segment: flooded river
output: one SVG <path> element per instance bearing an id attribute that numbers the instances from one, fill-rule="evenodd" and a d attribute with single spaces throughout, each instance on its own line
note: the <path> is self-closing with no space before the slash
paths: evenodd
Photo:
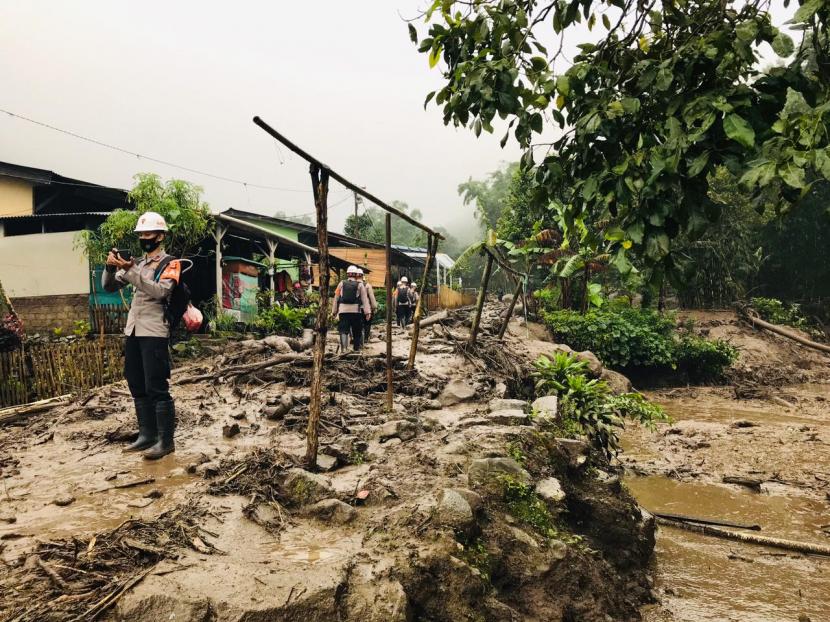
<path id="1" fill-rule="evenodd" d="M 732 622 L 830 621 L 830 558 L 805 555 L 705 536 L 662 525 L 658 531 L 654 567 L 655 587 L 663 605 L 643 610 L 644 619 L 650 622 Z M 764 483 L 761 494 L 745 488 L 717 483 L 720 475 L 710 473 L 699 481 L 679 481 L 660 474 L 627 477 L 626 484 L 642 506 L 653 512 L 683 514 L 762 526 L 759 535 L 830 546 L 830 513 L 828 500 L 791 486 Z M 788 430 L 807 421 L 818 425 L 819 433 L 826 432 L 827 420 L 811 410 L 784 412 L 779 408 L 750 407 L 734 401 L 735 408 L 716 400 L 714 405 L 699 397 L 694 402 L 657 397 L 678 425 L 691 420 L 729 425 L 739 419 L 749 419 L 761 426 Z M 648 441 L 648 435 L 635 435 L 626 438 L 627 451 L 645 462 L 667 448 Z M 826 386 L 808 389 L 807 394 L 826 394 Z M 802 458 L 806 466 L 813 458 L 807 445 Z M 707 456 L 701 455 L 698 468 L 706 472 Z M 828 469 L 826 464 L 815 464 L 819 471 Z M 738 464 L 743 457 L 736 455 L 733 460 Z"/>

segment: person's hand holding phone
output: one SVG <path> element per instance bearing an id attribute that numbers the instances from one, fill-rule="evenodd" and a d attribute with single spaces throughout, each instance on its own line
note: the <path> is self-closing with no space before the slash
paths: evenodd
<path id="1" fill-rule="evenodd" d="M 127 252 L 128 257 L 122 257 L 122 254 L 117 249 L 113 249 L 108 253 L 106 264 L 109 267 L 113 267 L 119 270 L 129 270 L 134 264 L 134 262 Z"/>

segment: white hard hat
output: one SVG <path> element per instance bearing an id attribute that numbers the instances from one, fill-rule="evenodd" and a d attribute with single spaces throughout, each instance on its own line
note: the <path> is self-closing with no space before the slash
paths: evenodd
<path id="1" fill-rule="evenodd" d="M 139 217 L 134 232 L 141 232 L 168 231 L 168 227 L 164 218 L 159 214 L 155 212 L 146 212 Z"/>
<path id="2" fill-rule="evenodd" d="M 362 268 L 357 268 L 356 271 L 357 274 L 361 276 L 364 276 L 364 270 L 363 272 Z"/>
<path id="3" fill-rule="evenodd" d="M 347 274 L 358 274 L 360 269 L 353 265 L 349 265 L 346 271 Z"/>
<path id="4" fill-rule="evenodd" d="M 401 283 L 408 283 L 408 278 L 404 276 L 404 277 L 401 278 Z"/>

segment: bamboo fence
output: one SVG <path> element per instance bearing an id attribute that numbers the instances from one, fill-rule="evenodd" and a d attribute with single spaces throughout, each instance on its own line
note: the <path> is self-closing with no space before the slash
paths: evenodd
<path id="1" fill-rule="evenodd" d="M 125 308 L 123 304 L 99 304 L 92 307 L 92 332 L 96 334 L 119 334 L 123 333 L 126 325 L 129 309 Z"/>
<path id="2" fill-rule="evenodd" d="M 0 407 L 13 406 L 66 394 L 75 393 L 120 380 L 123 376 L 123 344 L 121 338 L 109 338 L 66 343 L 37 345 L 24 349 L 0 353 Z"/>

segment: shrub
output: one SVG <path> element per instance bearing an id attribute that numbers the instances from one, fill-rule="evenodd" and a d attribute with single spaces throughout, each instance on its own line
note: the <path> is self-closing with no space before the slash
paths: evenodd
<path id="1" fill-rule="evenodd" d="M 253 323 L 254 327 L 269 334 L 298 335 L 301 333 L 304 326 L 304 322 L 309 316 L 309 308 L 294 308 L 277 304 L 275 304 L 269 308 L 261 310 L 257 315 Z"/>
<path id="2" fill-rule="evenodd" d="M 686 372 L 693 381 L 708 381 L 720 379 L 723 375 L 724 370 L 738 358 L 738 350 L 728 342 L 721 340 L 710 341 L 696 336 L 687 336 L 680 340 L 676 347 L 677 367 Z"/>
<path id="3" fill-rule="evenodd" d="M 549 312 L 554 311 L 559 308 L 559 302 L 561 294 L 559 287 L 553 288 L 545 288 L 534 291 L 532 296 L 536 300 L 539 310 L 545 312 Z"/>
<path id="4" fill-rule="evenodd" d="M 625 308 L 612 311 L 591 311 L 583 315 L 575 311 L 563 310 L 544 314 L 544 319 L 556 339 L 567 344 L 576 350 L 590 350 L 609 367 L 623 368 L 631 366 L 654 367 L 674 365 L 674 347 L 673 332 L 675 324 L 674 317 L 670 315 L 662 315 L 654 311 Z"/>
<path id="5" fill-rule="evenodd" d="M 750 305 L 754 308 L 762 319 L 774 324 L 791 326 L 796 328 L 803 329 L 807 327 L 807 320 L 801 314 L 800 305 L 793 303 L 788 305 L 777 299 L 771 298 L 755 297 L 750 300 Z"/>
<path id="6" fill-rule="evenodd" d="M 578 360 L 568 353 L 556 352 L 552 359 L 542 354 L 535 363 L 537 373 L 536 392 L 547 396 L 564 390 L 569 376 L 583 373 L 587 368 L 587 362 Z"/>

